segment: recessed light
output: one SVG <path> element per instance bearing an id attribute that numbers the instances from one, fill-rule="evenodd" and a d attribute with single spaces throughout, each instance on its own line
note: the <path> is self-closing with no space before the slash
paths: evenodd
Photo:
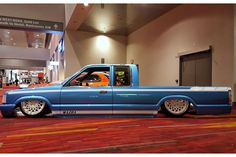
<path id="1" fill-rule="evenodd" d="M 6 32 L 9 34 L 10 34 L 10 31 Z"/>
<path id="2" fill-rule="evenodd" d="M 83 3 L 86 8 L 89 4 L 87 3 Z"/>
<path id="3" fill-rule="evenodd" d="M 39 34 L 35 35 L 38 37 L 39 37 Z"/>

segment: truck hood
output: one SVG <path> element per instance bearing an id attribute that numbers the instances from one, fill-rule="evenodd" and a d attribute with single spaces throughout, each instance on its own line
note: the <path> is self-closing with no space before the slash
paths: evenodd
<path id="1" fill-rule="evenodd" d="M 32 88 L 28 88 L 13 90 L 7 91 L 6 94 L 14 94 L 27 93 L 38 92 L 36 91 L 40 92 L 45 91 L 55 90 L 59 90 L 63 87 L 62 86 L 61 84 L 56 84 L 56 85 L 41 87 Z"/>

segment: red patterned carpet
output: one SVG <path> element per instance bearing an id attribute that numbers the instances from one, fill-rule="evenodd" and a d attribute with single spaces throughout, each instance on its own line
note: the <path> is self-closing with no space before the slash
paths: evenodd
<path id="1" fill-rule="evenodd" d="M 234 109 L 232 113 L 233 114 L 217 116 L 205 115 L 207 116 L 187 115 L 182 118 L 167 118 L 165 115 L 161 114 L 156 118 L 58 118 L 54 117 L 36 118 L 29 118 L 21 117 L 10 119 L 4 119 L 0 117 L 0 152 L 3 153 L 64 153 L 106 153 L 236 153 L 236 109 Z"/>

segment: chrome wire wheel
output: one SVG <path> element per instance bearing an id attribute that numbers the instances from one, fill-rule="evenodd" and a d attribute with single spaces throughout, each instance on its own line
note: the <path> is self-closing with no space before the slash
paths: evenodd
<path id="1" fill-rule="evenodd" d="M 189 106 L 189 102 L 185 100 L 179 99 L 171 99 L 173 100 L 169 100 L 165 101 L 164 105 L 166 110 L 171 114 L 176 116 L 181 115 L 183 115 L 188 110 Z"/>
<path id="2" fill-rule="evenodd" d="M 38 100 L 26 100 L 28 101 L 23 101 L 21 104 L 21 109 L 23 113 L 29 116 L 35 116 L 40 115 L 43 111 L 46 105 L 45 106 L 45 102 Z"/>

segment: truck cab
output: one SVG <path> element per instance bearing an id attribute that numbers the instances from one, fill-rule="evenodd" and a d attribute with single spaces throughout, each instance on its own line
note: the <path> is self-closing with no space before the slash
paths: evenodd
<path id="1" fill-rule="evenodd" d="M 59 112 L 64 114 L 69 111 L 65 110 L 72 110 L 76 115 L 76 110 L 81 113 L 102 114 L 113 114 L 113 109 L 115 109 L 114 102 L 116 99 L 114 93 L 114 89 L 119 89 L 123 88 L 123 89 L 135 87 L 139 87 L 138 71 L 138 67 L 134 64 L 129 64 L 119 65 L 121 64 L 113 65 L 102 64 L 94 65 L 89 65 L 85 67 L 78 72 L 69 79 L 63 83 L 63 86 L 61 90 L 61 104 L 78 104 L 76 103 L 85 104 L 79 106 L 75 105 L 69 106 L 71 105 L 62 105 L 60 110 L 65 112 Z M 110 83 L 101 83 L 102 79 L 88 79 L 95 74 L 99 74 L 107 77 Z M 97 82 L 97 86 L 93 85 L 91 87 L 91 81 L 94 85 Z M 88 80 L 91 80 L 90 84 Z"/>
<path id="2" fill-rule="evenodd" d="M 108 77 L 109 81 L 109 86 L 139 86 L 138 69 L 137 65 L 135 64 L 111 64 L 113 65 L 105 64 L 94 64 L 86 66 L 78 72 L 73 75 L 70 79 L 65 82 L 64 81 L 64 86 L 79 86 L 77 85 L 84 86 L 91 86 L 88 84 L 84 84 L 88 78 L 89 78 L 95 74 L 102 74 L 107 77 Z M 101 81 L 102 80 L 98 80 L 94 79 L 95 80 L 91 80 L 91 82 Z M 104 86 L 107 84 L 101 85 L 103 84 L 99 84 L 96 86 Z"/>

